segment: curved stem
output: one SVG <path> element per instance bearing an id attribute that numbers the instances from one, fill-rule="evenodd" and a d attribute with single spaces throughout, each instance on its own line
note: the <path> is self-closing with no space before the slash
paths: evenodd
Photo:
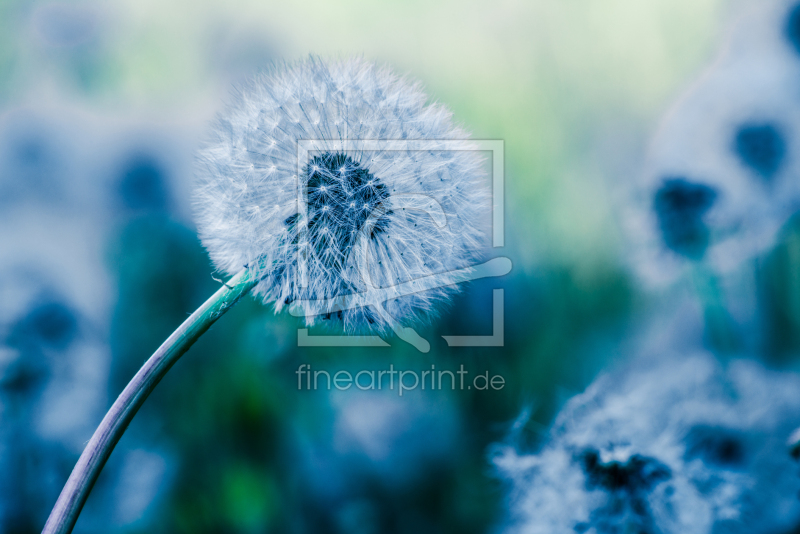
<path id="1" fill-rule="evenodd" d="M 248 293 L 257 282 L 248 269 L 244 269 L 221 288 L 188 318 L 158 349 L 146 362 L 129 383 L 108 411 L 80 457 L 61 493 L 43 529 L 43 534 L 67 534 L 71 532 L 86 500 L 99 474 L 115 446 L 133 418 L 150 393 L 173 365 L 213 323 L 237 302 L 243 296 Z"/>

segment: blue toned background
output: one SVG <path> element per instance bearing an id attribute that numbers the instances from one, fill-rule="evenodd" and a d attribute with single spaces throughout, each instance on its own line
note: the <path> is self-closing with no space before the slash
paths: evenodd
<path id="1" fill-rule="evenodd" d="M 81 450 L 113 399 L 160 342 L 218 287 L 211 264 L 196 235 L 190 205 L 193 153 L 234 83 L 279 61 L 360 54 L 422 81 L 432 99 L 446 104 L 477 139 L 505 140 L 506 247 L 496 251 L 515 262 L 511 275 L 470 285 L 437 322 L 422 334 L 434 344 L 430 354 L 420 354 L 394 338 L 391 349 L 297 348 L 298 322 L 248 298 L 219 322 L 170 373 L 143 408 L 111 457 L 78 522 L 76 532 L 474 533 L 491 531 L 504 521 L 506 488 L 488 458 L 493 444 L 504 441 L 522 412 L 516 435 L 534 448 L 564 402 L 583 389 L 602 371 L 627 359 L 635 340 L 658 344 L 667 334 L 719 348 L 713 326 L 657 318 L 665 310 L 681 309 L 691 283 L 669 285 L 649 268 L 639 269 L 640 223 L 627 209 L 652 208 L 652 199 L 640 199 L 648 176 L 682 136 L 668 119 L 725 47 L 727 30 L 742 6 L 758 9 L 759 1 L 691 0 L 344 2 L 51 2 L 0 0 L 0 534 L 39 532 Z M 731 294 L 730 313 L 770 367 L 794 368 L 800 343 L 799 231 L 786 215 L 777 240 L 760 249 L 753 277 L 729 269 L 722 282 Z M 386 368 L 391 364 L 403 369 L 458 368 L 505 377 L 500 391 L 418 391 L 399 398 L 395 392 L 298 391 L 296 369 L 302 364 L 330 371 Z M 448 349 L 441 334 L 490 334 L 491 288 L 505 288 L 505 347 Z M 746 55 L 771 36 L 756 32 L 730 53 Z M 725 124 L 725 118 L 698 105 L 687 112 L 698 120 Z M 710 157 L 737 150 L 725 142 L 696 145 Z M 766 63 L 763 69 L 780 74 L 784 63 Z M 730 97 L 724 83 L 711 99 Z"/>

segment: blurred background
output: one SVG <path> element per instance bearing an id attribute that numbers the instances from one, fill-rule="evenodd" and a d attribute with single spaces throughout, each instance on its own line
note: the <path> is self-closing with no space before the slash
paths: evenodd
<path id="1" fill-rule="evenodd" d="M 692 283 L 652 287 L 635 273 L 620 205 L 632 202 L 660 123 L 720 53 L 737 12 L 767 4 L 757 0 L 580 0 L 393 2 L 278 2 L 0 1 L 0 533 L 38 533 L 81 451 L 108 407 L 142 363 L 174 329 L 219 286 L 193 226 L 190 201 L 193 153 L 235 83 L 279 61 L 360 54 L 422 81 L 432 99 L 446 104 L 477 139 L 505 140 L 506 246 L 494 252 L 511 258 L 515 267 L 507 277 L 472 284 L 425 333 L 434 348 L 425 355 L 394 339 L 391 348 L 297 348 L 297 321 L 248 298 L 229 313 L 179 362 L 147 402 L 111 457 L 78 522 L 76 532 L 474 533 L 492 531 L 504 513 L 504 489 L 489 461 L 491 445 L 514 436 L 534 446 L 566 400 L 583 389 L 603 370 L 627 358 L 636 340 L 724 347 L 703 322 L 670 316 L 694 291 Z M 769 365 L 792 370 L 800 343 L 800 228 L 786 216 L 778 239 L 747 265 L 752 276 L 727 277 L 733 298 L 743 286 L 742 307 L 759 310 L 732 317 L 747 326 L 748 348 Z M 505 377 L 500 391 L 416 391 L 399 398 L 396 392 L 298 390 L 296 370 L 302 363 L 324 371 L 384 369 L 391 363 L 402 369 L 458 369 Z M 505 288 L 505 346 L 449 349 L 440 335 L 490 334 L 492 288 Z"/>

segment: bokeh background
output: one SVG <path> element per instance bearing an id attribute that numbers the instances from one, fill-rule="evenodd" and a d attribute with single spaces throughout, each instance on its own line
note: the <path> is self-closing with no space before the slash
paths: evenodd
<path id="1" fill-rule="evenodd" d="M 211 264 L 196 235 L 190 205 L 193 153 L 235 83 L 280 61 L 359 54 L 422 81 L 433 100 L 444 102 L 476 138 L 505 140 L 506 246 L 494 252 L 510 257 L 515 265 L 508 277 L 472 284 L 425 334 L 434 349 L 424 355 L 396 340 L 382 349 L 297 348 L 298 322 L 248 298 L 229 313 L 177 364 L 143 408 L 113 454 L 78 523 L 77 532 L 475 533 L 493 531 L 503 520 L 506 489 L 490 462 L 491 446 L 513 435 L 534 447 L 566 400 L 586 387 L 600 372 L 629 358 L 632 339 L 696 336 L 694 327 L 651 319 L 692 291 L 689 283 L 669 290 L 649 288 L 631 266 L 620 206 L 631 198 L 660 122 L 675 101 L 714 62 L 736 11 L 761 0 L 603 0 L 336 2 L 0 1 L 0 534 L 39 532 L 67 476 L 102 415 L 136 370 L 168 334 L 218 287 Z M 800 342 L 799 236 L 790 223 L 773 246 L 757 258 L 759 313 L 769 328 L 758 327 L 758 357 L 772 366 L 792 369 Z M 501 391 L 361 392 L 298 391 L 295 371 L 302 363 L 324 371 L 384 369 L 391 363 L 402 369 L 458 369 L 503 375 L 506 385 Z M 491 289 L 505 288 L 505 347 L 449 349 L 440 335 L 491 333 Z M 716 344 L 700 324 L 700 344 Z"/>

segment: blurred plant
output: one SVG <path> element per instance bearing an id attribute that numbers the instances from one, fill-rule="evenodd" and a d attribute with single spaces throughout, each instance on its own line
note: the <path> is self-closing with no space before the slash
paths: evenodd
<path id="1" fill-rule="evenodd" d="M 792 156 L 799 148 L 800 103 L 795 96 L 800 88 L 800 58 L 792 44 L 797 36 L 791 31 L 798 7 L 795 2 L 780 1 L 748 5 L 734 23 L 719 56 L 665 115 L 652 142 L 639 191 L 628 221 L 630 230 L 639 240 L 633 252 L 639 272 L 649 282 L 662 283 L 674 279 L 685 260 L 704 261 L 716 272 L 725 273 L 771 246 L 777 231 L 800 206 L 800 188 L 794 177 L 800 168 Z"/>
<path id="2" fill-rule="evenodd" d="M 449 296 L 456 281 L 451 272 L 470 266 L 483 254 L 487 234 L 488 188 L 480 154 L 465 140 L 468 134 L 452 124 L 449 110 L 438 104 L 426 105 L 427 96 L 415 85 L 360 59 L 329 65 L 314 59 L 252 82 L 238 93 L 236 101 L 217 122 L 213 140 L 201 153 L 200 181 L 195 198 L 201 237 L 218 269 L 232 275 L 248 264 L 259 282 L 253 291 L 280 311 L 287 303 L 300 307 L 310 325 L 317 317 L 338 318 L 346 331 L 371 330 L 386 331 L 394 324 L 391 315 L 413 322 L 433 312 L 435 304 Z M 387 300 L 386 305 L 361 298 L 372 287 L 384 288 L 434 275 L 441 277 L 440 287 Z M 407 140 L 407 144 L 394 150 L 387 146 L 363 147 L 358 141 Z M 298 162 L 299 139 L 310 141 L 309 161 Z M 346 295 L 356 301 L 353 307 L 342 307 L 341 298 Z M 374 258 L 369 255 L 360 239 L 366 236 Z M 303 182 L 298 190 L 299 165 L 303 165 Z M 456 140 L 456 146 L 446 147 L 444 140 Z"/>
<path id="3" fill-rule="evenodd" d="M 601 377 L 583 393 L 570 400 L 559 415 L 540 450 L 534 454 L 511 442 L 497 448 L 494 462 L 510 486 L 508 532 L 644 532 L 649 533 L 778 532 L 792 528 L 800 521 L 800 505 L 796 497 L 800 484 L 796 469 L 785 448 L 785 440 L 800 420 L 799 376 L 769 371 L 754 361 L 735 360 L 725 369 L 708 353 L 689 355 L 661 354 L 659 362 L 645 361 Z"/>
<path id="4" fill-rule="evenodd" d="M 0 219 L 3 229 L 0 238 L 0 382 L 0 532 L 33 532 L 39 529 L 95 423 L 105 403 L 109 354 L 107 309 L 111 298 L 101 253 L 106 236 L 105 214 L 101 202 L 90 203 L 89 209 L 71 204 L 69 195 L 52 194 L 73 188 L 77 157 L 51 149 L 62 134 L 50 121 L 35 116 L 21 130 L 13 113 L 2 122 L 3 137 L 9 141 L 0 155 L 0 191 L 6 193 Z M 94 532 L 109 528 L 129 526 L 145 514 L 157 493 L 159 480 L 166 470 L 162 453 L 144 447 L 134 451 L 127 445 L 120 450 L 101 485 L 103 494 L 116 495 L 121 487 L 132 488 L 132 492 L 95 501 L 87 507 L 82 532 Z M 95 187 L 98 198 L 102 198 L 103 182 L 99 179 Z M 31 180 L 27 187 L 19 183 L 20 177 Z M 36 148 L 19 150 L 29 142 Z M 137 465 L 135 472 L 130 471 L 131 462 Z M 73 124 L 73 132 L 82 128 Z"/>
<path id="5" fill-rule="evenodd" d="M 362 60 L 326 64 L 313 59 L 284 68 L 240 91 L 239 100 L 218 123 L 215 140 L 203 151 L 204 173 L 196 194 L 201 236 L 219 268 L 234 276 L 176 330 L 144 365 L 115 402 L 86 447 L 45 525 L 44 533 L 70 532 L 105 461 L 145 399 L 178 358 L 221 316 L 253 288 L 277 309 L 301 298 L 309 325 L 316 315 L 338 313 L 347 332 L 361 328 L 385 330 L 389 324 L 400 334 L 390 314 L 413 318 L 417 309 L 430 313 L 432 304 L 454 293 L 450 286 L 461 280 L 449 270 L 469 267 L 481 249 L 488 198 L 479 182 L 483 172 L 479 158 L 464 139 L 468 134 L 452 125 L 449 113 L 439 105 L 425 105 L 426 97 L 416 86 Z M 381 302 L 361 302 L 351 309 L 319 304 L 327 299 L 338 299 L 348 292 L 365 291 L 374 280 L 384 287 L 436 274 L 437 283 L 420 286 L 428 292 L 392 300 L 384 310 Z M 359 140 L 398 138 L 409 140 L 408 150 L 349 151 L 350 135 Z M 299 140 L 311 135 L 319 138 L 314 148 L 319 151 L 300 172 L 296 158 Z M 418 141 L 456 140 L 458 151 L 412 150 Z M 299 211 L 296 187 L 305 191 L 308 213 Z M 425 204 L 404 202 L 404 195 L 425 195 Z M 301 282 L 303 262 L 310 268 L 308 290 Z M 433 221 L 409 213 L 414 209 L 429 212 Z M 368 254 L 367 245 L 378 251 L 373 258 Z M 369 312 L 358 309 L 368 304 L 375 310 Z"/>
<path id="6" fill-rule="evenodd" d="M 760 305 L 763 311 L 761 320 L 764 331 L 765 355 L 774 363 L 789 364 L 800 351 L 800 285 L 800 216 L 795 215 L 783 229 L 777 246 L 757 262 L 757 277 L 759 288 Z"/>
<path id="7" fill-rule="evenodd" d="M 800 207 L 800 188 L 795 177 L 800 168 L 793 154 L 800 150 L 800 103 L 795 96 L 800 89 L 800 57 L 795 50 L 797 3 L 779 0 L 746 6 L 735 21 L 718 58 L 675 103 L 663 119 L 652 142 L 637 194 L 638 198 L 628 209 L 627 227 L 637 242 L 631 253 L 636 268 L 643 279 L 654 287 L 670 285 L 688 268 L 695 291 L 704 308 L 707 344 L 712 350 L 728 353 L 746 353 L 758 349 L 752 335 L 747 332 L 756 304 L 756 293 L 746 293 L 750 285 L 730 280 L 741 275 L 759 255 L 774 244 L 778 231 Z"/>

